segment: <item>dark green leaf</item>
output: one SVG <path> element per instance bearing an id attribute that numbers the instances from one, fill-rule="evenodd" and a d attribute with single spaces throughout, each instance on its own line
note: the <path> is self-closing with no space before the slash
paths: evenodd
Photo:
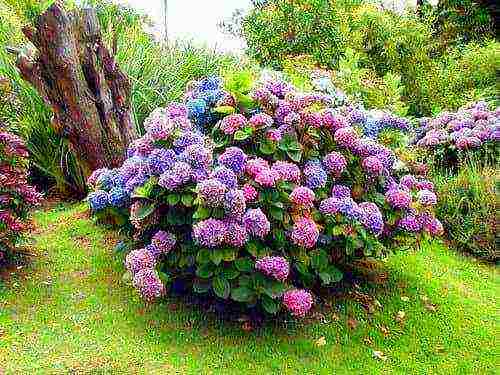
<path id="1" fill-rule="evenodd" d="M 241 302 L 247 302 L 251 300 L 254 296 L 254 292 L 250 288 L 242 286 L 236 288 L 231 291 L 231 297 L 234 301 Z"/>
<path id="2" fill-rule="evenodd" d="M 269 297 L 265 295 L 264 295 L 261 301 L 263 307 L 265 311 L 272 315 L 276 314 L 279 310 L 280 306 L 278 302 Z"/>
<path id="3" fill-rule="evenodd" d="M 173 206 L 178 204 L 180 202 L 181 196 L 178 194 L 169 194 L 167 197 L 167 201 L 169 205 Z"/>
<path id="4" fill-rule="evenodd" d="M 241 272 L 252 272 L 254 268 L 254 262 L 252 259 L 248 258 L 238 258 L 240 259 L 236 259 L 234 263 L 237 269 Z"/>
<path id="5" fill-rule="evenodd" d="M 230 286 L 229 281 L 222 276 L 218 274 L 212 281 L 212 287 L 216 295 L 221 298 L 226 299 L 229 297 L 231 291 L 231 287 Z"/>

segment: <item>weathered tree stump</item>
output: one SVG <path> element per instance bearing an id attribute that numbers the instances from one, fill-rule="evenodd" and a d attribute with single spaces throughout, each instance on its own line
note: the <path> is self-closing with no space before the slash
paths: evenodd
<path id="1" fill-rule="evenodd" d="M 126 75 L 120 70 L 103 41 L 97 16 L 94 9 L 77 10 L 73 13 L 67 12 L 59 1 L 38 17 L 34 27 L 25 27 L 22 31 L 37 49 L 36 57 L 31 57 L 18 53 L 17 64 L 23 78 L 33 85 L 54 112 L 53 125 L 55 130 L 67 140 L 85 176 L 89 175 L 93 170 L 103 167 L 117 167 L 124 159 L 127 145 L 138 136 L 132 119 L 130 94 L 131 85 Z"/>

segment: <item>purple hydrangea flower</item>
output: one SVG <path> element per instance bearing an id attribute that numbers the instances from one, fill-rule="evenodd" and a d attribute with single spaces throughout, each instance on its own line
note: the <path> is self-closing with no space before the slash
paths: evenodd
<path id="1" fill-rule="evenodd" d="M 230 246 L 241 247 L 245 245 L 248 239 L 247 232 L 245 226 L 236 222 L 230 221 L 226 223 L 226 230 L 225 243 Z"/>
<path id="2" fill-rule="evenodd" d="M 247 124 L 247 120 L 244 115 L 238 114 L 234 114 L 225 117 L 221 120 L 220 127 L 223 133 L 228 135 L 232 135 L 237 131 L 243 129 Z"/>
<path id="3" fill-rule="evenodd" d="M 151 252 L 144 248 L 140 248 L 142 249 L 137 249 L 130 252 L 126 257 L 125 262 L 125 268 L 133 274 L 135 274 L 141 270 L 146 269 L 153 269 L 156 265 L 156 260 Z"/>
<path id="4" fill-rule="evenodd" d="M 293 316 L 298 317 L 304 317 L 308 313 L 311 308 L 313 304 L 313 299 L 311 293 L 305 290 L 297 289 L 291 289 L 293 290 L 286 291 L 283 296 L 283 303 L 286 308 Z"/>
<path id="5" fill-rule="evenodd" d="M 159 148 L 152 151 L 149 156 L 147 160 L 150 173 L 154 175 L 160 175 L 172 167 L 176 160 L 176 156 L 174 150 Z"/>
<path id="6" fill-rule="evenodd" d="M 109 204 L 109 197 L 107 192 L 102 190 L 98 190 L 89 194 L 87 199 L 89 203 L 90 207 L 93 211 L 97 211 L 105 209 Z"/>
<path id="7" fill-rule="evenodd" d="M 351 191 L 349 187 L 344 185 L 334 185 L 332 186 L 331 195 L 334 197 L 339 199 L 346 198 L 350 198 L 351 196 Z"/>
<path id="8" fill-rule="evenodd" d="M 198 244 L 205 247 L 212 248 L 218 247 L 224 244 L 227 233 L 226 225 L 223 221 L 215 219 L 207 219 L 196 223 L 193 227 L 193 237 Z"/>
<path id="9" fill-rule="evenodd" d="M 432 206 L 436 204 L 437 202 L 437 197 L 435 193 L 431 191 L 424 189 L 425 190 L 420 190 L 417 194 L 417 198 L 420 204 L 424 206 Z"/>
<path id="10" fill-rule="evenodd" d="M 246 210 L 246 201 L 243 190 L 232 189 L 234 190 L 230 190 L 225 194 L 223 206 L 225 211 L 227 215 L 233 218 L 242 218 Z"/>
<path id="11" fill-rule="evenodd" d="M 222 205 L 224 201 L 224 199 L 227 189 L 226 185 L 216 179 L 212 178 L 211 179 L 203 180 L 197 184 L 197 191 L 199 197 L 206 206 L 211 207 L 218 207 Z"/>
<path id="12" fill-rule="evenodd" d="M 320 202 L 319 208 L 320 212 L 325 215 L 333 215 L 339 212 L 340 212 L 340 208 L 342 203 L 340 199 L 335 197 L 331 197 L 324 200 Z"/>
<path id="13" fill-rule="evenodd" d="M 413 233 L 420 232 L 422 229 L 422 225 L 421 223 L 416 216 L 412 215 L 408 215 L 401 219 L 399 221 L 398 225 L 400 228 L 409 232 L 415 232 Z"/>
<path id="14" fill-rule="evenodd" d="M 134 275 L 133 280 L 133 284 L 136 289 L 140 294 L 145 301 L 151 302 L 156 299 L 162 297 L 165 293 L 165 287 L 160 278 L 157 272 L 153 269 L 146 268 L 141 270 Z"/>
<path id="15" fill-rule="evenodd" d="M 300 168 L 296 164 L 288 162 L 281 161 L 277 161 L 272 165 L 271 170 L 277 174 L 279 180 L 298 183 L 301 177 L 301 173 Z"/>
<path id="16" fill-rule="evenodd" d="M 299 186 L 294 188 L 294 190 L 290 193 L 289 198 L 292 203 L 300 207 L 309 208 L 313 207 L 315 199 L 315 193 L 310 189 L 303 186 Z"/>
<path id="17" fill-rule="evenodd" d="M 343 173 L 347 166 L 347 161 L 345 157 L 341 153 L 337 152 L 331 152 L 325 156 L 323 160 L 323 164 L 326 168 L 329 173 L 335 177 L 339 177 Z"/>
<path id="18" fill-rule="evenodd" d="M 433 218 L 426 224 L 424 224 L 424 229 L 430 234 L 434 236 L 439 236 L 443 235 L 444 231 L 444 229 L 442 224 L 437 218 Z"/>
<path id="19" fill-rule="evenodd" d="M 265 160 L 261 158 L 254 158 L 247 161 L 245 170 L 248 175 L 252 177 L 254 177 L 263 170 L 265 169 L 269 170 L 270 168 L 269 163 Z"/>
<path id="20" fill-rule="evenodd" d="M 256 189 L 252 186 L 248 184 L 245 184 L 242 188 L 246 202 L 251 202 L 255 201 L 258 197 L 258 193 Z"/>
<path id="21" fill-rule="evenodd" d="M 363 169 L 370 175 L 373 176 L 379 176 L 382 172 L 384 168 L 384 166 L 378 157 L 374 156 L 370 156 L 363 159 L 362 164 Z"/>
<path id="22" fill-rule="evenodd" d="M 278 176 L 276 172 L 269 168 L 262 168 L 255 176 L 255 181 L 260 185 L 264 187 L 273 187 L 278 179 Z"/>
<path id="23" fill-rule="evenodd" d="M 240 174 L 244 172 L 247 160 L 247 156 L 240 148 L 234 147 L 228 147 L 218 158 L 219 164 L 224 166 L 234 171 L 235 173 Z"/>
<path id="24" fill-rule="evenodd" d="M 161 254 L 166 254 L 170 252 L 174 248 L 176 244 L 176 239 L 175 235 L 169 232 L 163 231 L 158 231 L 153 237 L 151 243 L 156 249 L 158 249 Z"/>
<path id="25" fill-rule="evenodd" d="M 237 187 L 238 181 L 236 174 L 232 170 L 228 168 L 223 166 L 219 166 L 212 172 L 211 177 L 212 178 L 216 179 L 226 186 L 229 189 L 233 189 Z"/>
<path id="26" fill-rule="evenodd" d="M 383 229 L 384 225 L 383 217 L 381 212 L 377 205 L 371 202 L 363 202 L 358 205 L 363 213 L 362 224 L 371 232 L 377 236 L 381 234 Z"/>
<path id="27" fill-rule="evenodd" d="M 265 113 L 258 113 L 254 115 L 249 119 L 249 125 L 254 129 L 259 129 L 271 127 L 273 125 L 274 121 L 272 117 Z"/>
<path id="28" fill-rule="evenodd" d="M 418 181 L 415 176 L 411 175 L 406 175 L 402 177 L 400 181 L 400 185 L 406 187 L 406 188 L 411 190 L 412 189 L 415 187 Z"/>
<path id="29" fill-rule="evenodd" d="M 334 138 L 335 142 L 339 144 L 341 146 L 351 149 L 359 137 L 355 129 L 351 127 L 345 127 L 339 129 L 335 131 Z"/>
<path id="30" fill-rule="evenodd" d="M 409 208 L 411 204 L 412 200 L 410 193 L 406 190 L 400 189 L 391 189 L 386 192 L 385 197 L 386 201 L 394 208 L 398 209 Z"/>
<path id="31" fill-rule="evenodd" d="M 203 145 L 201 144 L 194 144 L 187 147 L 183 153 L 184 160 L 190 164 L 193 168 L 198 169 L 204 169 L 209 168 L 212 164 L 213 160 L 212 151 Z"/>
<path id="32" fill-rule="evenodd" d="M 260 238 L 264 238 L 270 231 L 270 223 L 266 216 L 259 207 L 256 209 L 251 209 L 247 210 L 243 218 L 243 222 L 248 233 L 252 235 Z"/>
<path id="33" fill-rule="evenodd" d="M 284 258 L 279 256 L 265 256 L 265 257 L 258 259 L 255 264 L 255 268 L 262 273 L 279 281 L 284 282 L 287 278 L 289 274 L 290 268 L 288 261 Z"/>
<path id="34" fill-rule="evenodd" d="M 308 161 L 304 167 L 303 172 L 305 178 L 305 182 L 306 186 L 313 190 L 324 188 L 326 185 L 328 177 L 327 173 L 322 167 L 320 162 Z"/>
<path id="35" fill-rule="evenodd" d="M 319 236 L 319 230 L 315 222 L 308 218 L 303 217 L 296 221 L 293 227 L 291 234 L 291 239 L 294 244 L 300 247 L 307 248 L 311 248 L 315 246 Z"/>

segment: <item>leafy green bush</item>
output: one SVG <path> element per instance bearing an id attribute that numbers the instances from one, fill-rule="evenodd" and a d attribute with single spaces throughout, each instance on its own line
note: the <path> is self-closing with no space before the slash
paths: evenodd
<path id="1" fill-rule="evenodd" d="M 11 258 L 18 253 L 23 232 L 29 228 L 29 222 L 28 218 L 30 209 L 40 203 L 41 196 L 33 187 L 28 184 L 26 167 L 28 152 L 20 138 L 12 134 L 5 132 L 0 123 L 0 266 L 13 259 Z"/>
<path id="2" fill-rule="evenodd" d="M 349 69 L 353 84 L 352 90 L 358 92 L 372 106 L 386 106 L 387 102 L 384 97 L 390 98 L 389 103 L 400 95 L 410 114 L 417 116 L 428 115 L 443 109 L 455 109 L 473 99 L 496 94 L 495 80 L 498 67 L 498 43 L 488 42 L 488 37 L 481 38 L 481 45 L 442 44 L 435 34 L 441 32 L 435 29 L 435 17 L 421 17 L 411 12 L 401 15 L 365 2 L 351 1 L 322 1 L 316 0 L 286 1 L 274 0 L 253 8 L 242 20 L 242 33 L 247 41 L 249 54 L 263 64 L 282 68 L 287 58 L 310 54 L 316 63 L 338 71 L 340 76 Z M 349 91 L 349 80 L 345 79 L 345 91 Z"/>
<path id="3" fill-rule="evenodd" d="M 474 164 L 469 164 L 456 175 L 439 175 L 435 178 L 437 190 L 439 194 L 439 200 L 436 213 L 441 220 L 448 236 L 455 246 L 460 250 L 490 261 L 496 261 L 500 260 L 498 227 L 500 220 L 499 179 L 498 170 L 490 167 L 484 169 Z"/>
<path id="4" fill-rule="evenodd" d="M 145 121 L 146 134 L 131 145 L 128 158 L 118 170 L 97 170 L 88 181 L 96 189 L 88 197 L 89 206 L 98 218 L 119 217 L 115 222 L 131 223 L 137 248 L 127 255 L 125 264 L 135 287 L 148 302 L 165 294 L 167 288 L 189 291 L 246 309 L 257 309 L 274 315 L 283 309 L 298 317 L 305 316 L 314 301 L 311 291 L 335 284 L 343 279 L 343 270 L 354 261 L 371 257 L 384 257 L 396 244 L 415 246 L 417 238 L 441 235 L 443 227 L 432 214 L 436 199 L 431 182 L 409 175 L 399 178 L 394 152 L 375 141 L 361 136 L 355 128 L 357 120 L 337 113 L 334 97 L 324 94 L 300 92 L 286 82 L 265 80 L 256 84 L 250 72 L 233 72 L 223 83 L 215 76 L 188 84 L 184 104 L 172 103 L 166 108 L 157 108 Z"/>

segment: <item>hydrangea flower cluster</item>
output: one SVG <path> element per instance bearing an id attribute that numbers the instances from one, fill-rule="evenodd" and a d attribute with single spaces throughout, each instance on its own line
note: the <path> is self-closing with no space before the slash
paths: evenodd
<path id="1" fill-rule="evenodd" d="M 27 230 L 29 223 L 29 210 L 40 203 L 42 196 L 38 193 L 34 187 L 28 184 L 27 175 L 27 163 L 28 151 L 23 142 L 20 138 L 10 133 L 0 130 L 0 263 L 7 262 L 9 257 L 15 253 L 23 231 Z"/>
<path id="2" fill-rule="evenodd" d="M 88 180 L 93 190 L 87 200 L 96 216 L 103 212 L 125 215 L 135 227 L 134 237 L 140 247 L 127 256 L 126 267 L 133 275 L 136 288 L 147 301 L 164 294 L 166 287 L 162 280 L 180 280 L 195 291 L 219 298 L 258 307 L 273 315 L 281 309 L 302 318 L 312 307 L 314 289 L 321 285 L 329 285 L 339 280 L 338 261 L 348 262 L 369 255 L 381 255 L 396 237 L 408 239 L 422 235 L 439 235 L 443 228 L 432 213 L 437 198 L 429 181 L 410 175 L 398 178 L 398 159 L 392 150 L 366 135 L 360 124 L 371 117 L 364 111 L 339 107 L 337 99 L 324 92 L 304 93 L 281 81 L 263 80 L 249 92 L 232 94 L 224 91 L 220 80 L 213 77 L 189 84 L 184 103 L 175 103 L 153 112 L 145 124 L 146 134 L 130 146 L 128 158 L 120 168 L 97 170 Z M 396 117 L 385 114 L 384 120 L 394 128 L 403 128 Z M 237 98 L 247 98 L 241 104 Z"/>
<path id="3" fill-rule="evenodd" d="M 490 110 L 487 103 L 481 101 L 469 106 L 461 108 L 456 112 L 443 112 L 434 118 L 421 121 L 417 134 L 413 142 L 419 147 L 430 152 L 436 152 L 441 149 L 445 149 L 450 151 L 457 150 L 464 152 L 476 150 L 484 150 L 497 147 L 500 137 L 500 106 L 494 110 Z"/>

